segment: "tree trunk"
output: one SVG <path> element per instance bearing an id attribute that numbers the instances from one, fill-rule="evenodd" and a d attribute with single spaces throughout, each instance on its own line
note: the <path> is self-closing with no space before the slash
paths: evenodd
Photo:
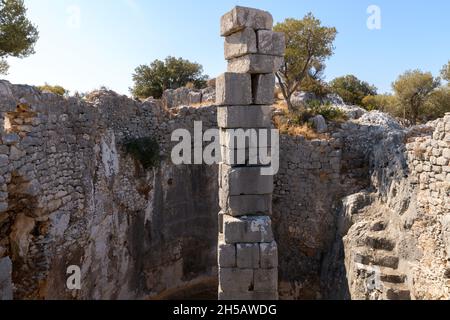
<path id="1" fill-rule="evenodd" d="M 290 95 L 289 93 L 287 97 L 285 97 L 285 98 L 289 112 L 291 112 L 291 114 L 294 110 L 294 108 L 291 101 L 292 93 Z"/>
<path id="2" fill-rule="evenodd" d="M 289 87 L 287 84 L 283 83 L 281 76 L 277 73 L 276 72 L 276 76 L 278 80 L 279 85 L 288 108 L 289 113 L 290 112 L 293 112 L 294 110 L 291 100 L 292 93 L 289 92 Z"/>

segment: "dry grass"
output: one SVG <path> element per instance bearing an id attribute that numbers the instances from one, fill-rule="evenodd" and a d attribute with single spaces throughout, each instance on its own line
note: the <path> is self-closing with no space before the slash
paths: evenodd
<path id="1" fill-rule="evenodd" d="M 315 131 L 308 123 L 303 123 L 301 124 L 294 121 L 293 122 L 286 103 L 284 100 L 277 100 L 273 106 L 278 114 L 273 117 L 273 121 L 275 126 L 280 132 L 282 134 L 286 134 L 292 136 L 304 136 L 307 140 L 320 139 L 325 139 L 329 136 L 325 134 L 320 134 Z"/>
<path id="2" fill-rule="evenodd" d="M 322 139 L 327 137 L 326 135 L 317 133 L 310 125 L 306 124 L 292 124 L 288 122 L 284 116 L 276 116 L 273 118 L 275 127 L 279 130 L 281 134 L 285 134 L 293 136 L 303 136 L 309 140 L 318 139 Z"/>
<path id="3" fill-rule="evenodd" d="M 320 134 L 315 131 L 314 129 L 309 126 L 305 124 L 300 126 L 289 126 L 285 124 L 278 128 L 282 134 L 287 134 L 291 136 L 304 136 L 307 140 L 322 139 L 326 139 L 328 136 L 324 134 Z"/>

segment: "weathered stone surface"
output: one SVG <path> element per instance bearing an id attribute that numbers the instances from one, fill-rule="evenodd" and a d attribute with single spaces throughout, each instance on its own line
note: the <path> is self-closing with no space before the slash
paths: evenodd
<path id="1" fill-rule="evenodd" d="M 262 74 L 274 73 L 278 71 L 281 67 L 284 62 L 284 58 L 282 57 L 266 55 L 258 54 L 251 54 L 229 60 L 228 65 L 228 72 L 237 73 Z"/>
<path id="2" fill-rule="evenodd" d="M 18 149 L 17 147 L 13 146 L 11 146 L 10 150 L 10 154 L 9 156 L 10 160 L 18 160 L 22 158 L 26 155 L 26 151 Z"/>
<path id="3" fill-rule="evenodd" d="M 6 258 L 0 258 L 0 301 L 3 300 L 11 300 L 13 299 L 12 276 L 12 263 L 9 257 L 4 257 Z"/>
<path id="4" fill-rule="evenodd" d="M 272 105 L 274 101 L 275 79 L 275 74 L 257 74 L 252 76 L 252 80 L 253 94 L 254 104 L 261 105 L 267 104 L 268 105 Z"/>
<path id="5" fill-rule="evenodd" d="M 258 269 L 254 271 L 254 291 L 257 292 L 277 292 L 278 290 L 278 271 L 275 267 L 274 269 Z"/>
<path id="6" fill-rule="evenodd" d="M 257 32 L 258 36 L 257 35 L 258 41 L 258 52 L 262 54 L 272 55 L 279 56 L 284 56 L 286 44 L 285 41 L 285 37 L 284 33 L 280 32 L 276 32 L 265 30 L 261 30 Z"/>
<path id="7" fill-rule="evenodd" d="M 237 243 L 248 243 L 273 242 L 273 236 L 270 217 L 266 216 L 251 216 L 238 218 L 225 215 L 224 218 L 224 225 L 223 227 L 225 242 L 230 244 Z"/>
<path id="8" fill-rule="evenodd" d="M 446 214 L 442 219 L 443 238 L 444 242 L 447 259 L 450 260 L 450 214 Z"/>
<path id="9" fill-rule="evenodd" d="M 182 87 L 177 89 L 169 89 L 164 91 L 163 95 L 161 100 L 163 105 L 167 108 L 171 109 L 176 108 L 182 106 L 189 106 L 201 104 L 205 104 L 210 102 L 211 104 L 215 102 L 215 88 L 211 87 L 206 88 L 201 90 L 195 89 L 191 89 L 186 87 Z"/>
<path id="10" fill-rule="evenodd" d="M 240 166 L 263 166 L 271 164 L 271 147 L 265 147 L 257 148 L 251 147 L 244 149 L 231 149 L 227 147 L 222 145 L 221 148 L 221 161 L 225 164 L 233 167 Z"/>
<path id="11" fill-rule="evenodd" d="M 328 129 L 328 127 L 325 118 L 321 115 L 317 115 L 311 119 L 312 122 L 314 127 L 318 133 L 325 133 Z"/>
<path id="12" fill-rule="evenodd" d="M 219 293 L 219 300 L 241 301 L 245 300 L 264 301 L 273 301 L 278 300 L 278 293 L 274 291 L 270 292 L 260 292 L 250 291 L 246 292 L 230 291 L 225 292 L 220 290 Z"/>
<path id="13" fill-rule="evenodd" d="M 144 171 L 139 161 L 123 150 L 126 141 L 144 137 L 153 137 L 158 143 L 162 156 L 172 149 L 171 134 L 177 128 L 192 129 L 193 120 L 202 121 L 204 130 L 216 127 L 216 108 L 212 106 L 168 111 L 157 101 L 150 99 L 142 103 L 108 91 L 90 93 L 89 99 L 66 98 L 40 93 L 33 98 L 35 92 L 27 86 L 11 85 L 12 98 L 0 94 L 0 127 L 4 125 L 3 117 L 8 116 L 8 133 L 17 132 L 12 150 L 12 158 L 8 157 L 11 147 L 5 144 L 3 131 L 0 143 L 0 162 L 5 161 L 0 168 L 0 211 L 8 210 L 0 215 L 0 245 L 12 259 L 17 277 L 14 294 L 16 299 L 144 299 L 165 294 L 194 280 L 215 278 L 217 265 L 217 229 L 218 195 L 213 190 L 217 190 L 217 166 L 175 166 L 168 160 L 158 161 L 158 175 L 150 168 Z M 65 280 L 66 267 L 73 264 L 82 266 L 83 290 L 74 296 L 66 289 Z M 33 106 L 16 113 L 17 104 L 22 96 Z M 145 224 L 152 235 L 151 242 L 141 242 Z M 137 273 L 145 274 L 139 287 L 133 279 L 137 279 Z M 146 267 L 135 268 L 145 254 Z M 23 223 L 22 212 L 33 223 Z M 159 218 L 170 215 L 170 221 Z M 115 266 L 105 270 L 102 265 Z M 169 242 L 162 241 L 164 237 L 171 238 Z M 179 201 L 182 196 L 187 201 Z"/>
<path id="14" fill-rule="evenodd" d="M 274 301 L 279 299 L 278 293 L 277 291 L 263 292 L 259 292 L 255 291 L 252 295 L 252 300 L 258 301 Z"/>
<path id="15" fill-rule="evenodd" d="M 3 136 L 2 139 L 3 143 L 7 145 L 12 145 L 18 143 L 20 141 L 20 137 L 16 134 L 15 133 L 11 133 Z"/>
<path id="16" fill-rule="evenodd" d="M 228 244 L 224 243 L 222 239 L 219 239 L 218 248 L 218 261 L 219 265 L 223 268 L 232 268 L 236 267 L 236 245 L 232 244 Z"/>
<path id="17" fill-rule="evenodd" d="M 266 128 L 271 127 L 272 121 L 272 105 L 251 105 L 249 106 L 228 106 L 218 107 L 218 126 L 221 128 Z"/>
<path id="18" fill-rule="evenodd" d="M 256 32 L 251 28 L 246 28 L 230 35 L 225 38 L 225 46 L 224 44 L 225 58 L 227 60 L 239 57 L 248 54 L 252 54 L 257 52 L 257 45 Z"/>
<path id="19" fill-rule="evenodd" d="M 273 23 L 273 19 L 271 14 L 265 11 L 260 10 L 246 7 L 237 6 L 223 16 L 222 15 L 221 22 L 221 36 L 227 36 L 241 30 L 247 27 L 257 30 L 272 30 Z"/>
<path id="20" fill-rule="evenodd" d="M 248 74 L 236 73 L 232 73 L 228 72 L 221 75 L 216 78 L 216 105 L 252 105 L 252 97 L 251 76 Z"/>
<path id="21" fill-rule="evenodd" d="M 255 269 L 259 268 L 260 264 L 260 259 L 259 244 L 248 244 L 250 243 L 240 244 L 239 243 L 236 245 L 237 251 L 237 267 L 243 269 Z"/>
<path id="22" fill-rule="evenodd" d="M 257 167 L 231 167 L 221 163 L 221 169 L 222 180 L 221 185 L 224 192 L 229 196 L 252 195 L 258 195 L 271 194 L 273 191 L 273 176 L 265 176 L 261 175 L 261 170 Z"/>
<path id="23" fill-rule="evenodd" d="M 260 128 L 254 129 L 248 128 L 250 129 L 223 129 L 219 131 L 220 139 L 220 145 L 235 149 L 260 148 L 272 147 L 272 141 L 271 129 Z"/>
<path id="24" fill-rule="evenodd" d="M 30 234 L 35 226 L 35 219 L 28 217 L 25 214 L 21 213 L 17 215 L 14 225 L 13 224 L 12 231 L 10 236 L 11 246 L 12 253 L 14 258 L 23 258 L 27 255 L 30 243 Z"/>
<path id="25" fill-rule="evenodd" d="M 219 291 L 223 291 L 225 292 L 229 291 L 234 292 L 245 293 L 251 291 L 254 285 L 254 269 L 226 268 L 219 268 L 219 280 L 220 286 Z"/>
<path id="26" fill-rule="evenodd" d="M 232 216 L 259 215 L 271 215 L 272 211 L 272 197 L 270 194 L 264 195 L 249 195 L 233 196 L 227 197 L 226 193 L 219 190 L 219 199 L 221 208 L 228 214 Z"/>
<path id="27" fill-rule="evenodd" d="M 4 167 L 4 166 L 8 165 L 9 161 L 9 159 L 7 155 L 0 154 L 0 167 Z"/>
<path id="28" fill-rule="evenodd" d="M 255 293 L 250 291 L 243 292 L 227 290 L 228 291 L 224 291 L 219 288 L 219 291 L 218 296 L 219 300 L 239 301 L 250 300 L 255 300 L 254 295 L 255 297 Z"/>
<path id="29" fill-rule="evenodd" d="M 0 96 L 2 96 L 11 97 L 12 95 L 11 85 L 8 81 L 4 80 L 1 80 L 0 83 Z"/>
<path id="30" fill-rule="evenodd" d="M 260 260 L 261 268 L 264 269 L 270 269 L 277 268 L 278 266 L 278 247 L 275 241 L 270 243 L 261 243 L 260 246 Z"/>

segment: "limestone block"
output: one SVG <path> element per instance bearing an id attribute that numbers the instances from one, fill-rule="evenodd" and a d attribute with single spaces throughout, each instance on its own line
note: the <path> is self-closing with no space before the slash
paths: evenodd
<path id="1" fill-rule="evenodd" d="M 224 239 L 219 239 L 218 248 L 218 263 L 220 267 L 225 268 L 232 268 L 236 267 L 236 246 L 233 244 L 227 244 L 222 240 Z"/>
<path id="2" fill-rule="evenodd" d="M 253 288 L 254 284 L 254 269 L 225 268 L 219 268 L 219 291 L 228 292 L 226 291 L 243 292 L 241 293 L 249 292 Z"/>
<path id="3" fill-rule="evenodd" d="M 218 107 L 218 126 L 225 129 L 232 128 L 270 128 L 272 124 L 272 105 L 251 105 L 249 106 L 226 106 Z"/>
<path id="4" fill-rule="evenodd" d="M 248 105 L 252 104 L 252 94 L 251 77 L 249 74 L 237 73 L 233 73 L 227 72 L 217 77 L 216 82 L 216 105 Z"/>
<path id="5" fill-rule="evenodd" d="M 258 52 L 262 54 L 272 55 L 279 56 L 284 56 L 286 44 L 285 41 L 285 34 L 281 32 L 276 32 L 265 30 L 261 30 L 257 32 L 258 36 Z"/>
<path id="6" fill-rule="evenodd" d="M 0 259 L 0 301 L 3 300 L 12 300 L 13 298 L 12 279 L 12 263 L 9 257 L 5 257 Z"/>
<path id="7" fill-rule="evenodd" d="M 221 186 L 226 195 L 230 196 L 249 195 L 256 195 L 271 194 L 274 188 L 273 181 L 273 176 L 267 176 L 261 175 L 261 168 L 257 167 L 231 167 L 221 163 L 221 169 L 222 179 Z"/>
<path id="8" fill-rule="evenodd" d="M 273 23 L 273 19 L 272 15 L 268 12 L 256 9 L 245 7 L 237 6 L 221 17 L 221 36 L 227 36 L 231 34 L 241 30 L 247 27 L 257 30 L 272 30 Z"/>
<path id="9" fill-rule="evenodd" d="M 248 129 L 230 129 L 220 130 L 219 134 L 220 136 L 220 145 L 225 146 L 229 148 L 236 149 L 261 148 L 266 147 L 272 147 L 271 134 L 271 129 L 260 128 L 252 129 Z"/>
<path id="10" fill-rule="evenodd" d="M 252 300 L 272 301 L 277 300 L 279 299 L 278 292 L 276 291 L 272 291 L 270 292 L 253 292 L 252 296 Z"/>
<path id="11" fill-rule="evenodd" d="M 221 209 L 231 216 L 261 215 L 272 215 L 272 195 L 269 194 L 265 195 L 248 195 L 234 196 L 228 197 L 225 193 L 220 190 L 219 193 L 219 198 Z"/>
<path id="12" fill-rule="evenodd" d="M 317 115 L 311 119 L 312 124 L 313 122 L 313 127 L 315 128 L 318 133 L 324 133 L 328 130 L 328 126 L 325 119 L 322 115 Z"/>
<path id="13" fill-rule="evenodd" d="M 245 292 L 231 291 L 227 291 L 225 292 L 221 290 L 219 290 L 219 295 L 218 293 L 219 300 L 241 301 L 245 300 L 268 301 L 273 301 L 278 300 L 278 292 L 259 292 L 249 291 Z"/>
<path id="14" fill-rule="evenodd" d="M 225 242 L 229 244 L 236 243 L 252 243 L 271 242 L 274 240 L 273 235 L 270 216 L 249 216 L 237 218 L 228 215 L 224 215 L 224 224 L 223 229 Z"/>
<path id="15" fill-rule="evenodd" d="M 277 72 L 281 67 L 284 62 L 284 58 L 282 57 L 268 55 L 256 54 L 247 55 L 229 60 L 228 65 L 228 72 L 235 73 L 265 74 Z"/>
<path id="16" fill-rule="evenodd" d="M 7 155 L 4 155 L 0 154 L 0 167 L 3 167 L 9 164 L 9 159 Z"/>
<path id="17" fill-rule="evenodd" d="M 257 44 L 256 33 L 254 29 L 248 28 L 244 29 L 230 35 L 225 38 L 224 52 L 226 60 L 239 57 L 248 54 L 257 53 Z"/>
<path id="18" fill-rule="evenodd" d="M 448 160 L 444 157 L 440 157 L 436 159 L 436 164 L 440 166 L 446 166 L 448 164 Z"/>
<path id="19" fill-rule="evenodd" d="M 272 105 L 274 101 L 275 81 L 275 76 L 272 72 L 268 74 L 261 74 L 253 75 L 252 77 L 253 103 L 257 105 Z"/>
<path id="20" fill-rule="evenodd" d="M 259 292 L 278 292 L 278 271 L 277 267 L 272 269 L 258 269 L 254 271 L 254 291 Z"/>
<path id="21" fill-rule="evenodd" d="M 237 267 L 243 269 L 255 269 L 259 268 L 260 259 L 259 244 L 236 244 L 237 252 Z"/>
<path id="22" fill-rule="evenodd" d="M 229 291 L 229 290 L 225 292 L 220 289 L 219 290 L 218 296 L 219 300 L 239 301 L 248 300 L 255 300 L 254 297 L 255 292 L 248 291 L 244 292 L 234 291 Z"/>
<path id="23" fill-rule="evenodd" d="M 3 143 L 7 145 L 12 145 L 16 144 L 20 141 L 20 137 L 15 133 L 9 133 L 11 134 L 7 134 L 2 137 Z"/>
<path id="24" fill-rule="evenodd" d="M 221 146 L 221 161 L 226 164 L 233 167 L 236 166 L 263 166 L 271 164 L 271 147 L 254 148 L 254 147 L 243 149 L 231 149 L 225 146 Z"/>
<path id="25" fill-rule="evenodd" d="M 270 243 L 261 243 L 260 246 L 260 260 L 261 268 L 266 269 L 270 269 L 279 267 L 278 266 L 278 249 L 277 245 L 275 241 L 274 241 Z"/>

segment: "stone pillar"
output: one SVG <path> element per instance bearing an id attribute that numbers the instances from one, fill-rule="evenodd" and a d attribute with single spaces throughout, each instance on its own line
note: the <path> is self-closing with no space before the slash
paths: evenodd
<path id="1" fill-rule="evenodd" d="M 225 39 L 225 57 L 228 62 L 228 71 L 216 79 L 216 103 L 218 107 L 218 125 L 221 132 L 220 137 L 222 156 L 219 173 L 220 201 L 218 253 L 219 275 L 219 300 L 278 300 L 278 248 L 273 236 L 271 221 L 272 206 L 273 176 L 262 175 L 260 161 L 253 161 L 261 148 L 270 149 L 270 141 L 259 140 L 259 131 L 266 130 L 269 138 L 272 125 L 271 117 L 275 83 L 275 72 L 282 66 L 285 47 L 284 34 L 272 31 L 273 19 L 270 13 L 260 10 L 236 6 L 232 11 L 224 15 L 221 20 L 221 34 Z M 247 136 L 240 145 L 238 137 Z"/>

